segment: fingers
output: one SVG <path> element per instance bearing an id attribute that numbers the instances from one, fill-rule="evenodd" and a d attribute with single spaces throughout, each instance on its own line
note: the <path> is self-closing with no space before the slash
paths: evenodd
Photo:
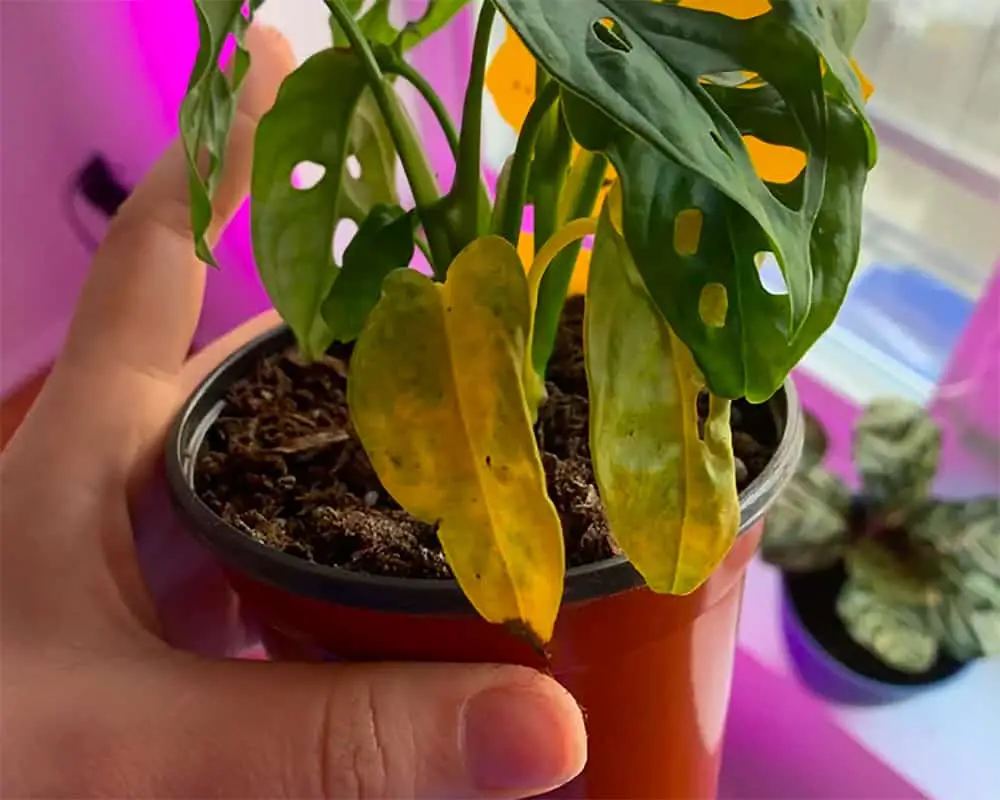
<path id="1" fill-rule="evenodd" d="M 281 320 L 276 311 L 270 310 L 261 313 L 213 342 L 188 359 L 181 371 L 180 384 L 182 395 L 187 398 L 206 376 L 228 356 L 255 337 L 280 324 Z"/>
<path id="2" fill-rule="evenodd" d="M 190 232 L 186 159 L 179 141 L 172 144 L 118 212 L 93 263 L 74 315 L 67 342 L 32 416 L 46 416 L 43 428 L 58 429 L 64 447 L 69 440 L 74 448 L 89 447 L 96 453 L 114 456 L 116 446 L 124 462 L 134 456 L 127 448 L 141 446 L 145 431 L 135 431 L 136 419 L 148 411 L 148 402 L 169 399 L 175 377 L 185 361 L 200 314 L 206 267 L 196 259 Z M 252 59 L 230 136 L 224 171 L 215 201 L 213 239 L 240 207 L 249 189 L 254 134 L 258 120 L 273 104 L 279 85 L 295 64 L 289 45 L 276 31 L 253 27 L 246 36 Z"/>
<path id="3" fill-rule="evenodd" d="M 190 661 L 179 676 L 170 720 L 183 727 L 184 739 L 167 725 L 162 733 L 172 746 L 200 756 L 195 763 L 225 765 L 225 771 L 184 770 L 185 762 L 177 753 L 168 758 L 175 782 L 168 790 L 190 796 L 291 797 L 382 798 L 518 798 L 534 796 L 568 782 L 582 769 L 587 752 L 581 711 L 570 696 L 557 682 L 526 668 L 477 665 L 302 665 L 246 662 L 208 663 Z M 183 714 L 177 707 L 176 699 L 188 696 Z"/>
<path id="4" fill-rule="evenodd" d="M 142 374 L 172 374 L 180 368 L 187 354 L 200 313 L 206 268 L 196 259 L 191 236 L 187 161 L 178 139 L 166 151 L 119 211 L 95 260 L 80 301 L 67 346 L 68 354 L 85 354 L 89 375 L 103 368 L 128 368 Z M 295 65 L 290 47 L 278 32 L 264 28 L 251 28 L 246 39 L 253 63 L 244 83 L 229 140 L 223 175 L 214 202 L 213 224 L 209 239 L 213 242 L 247 197 L 250 181 L 254 135 L 259 118 L 272 106 L 280 83 Z"/>

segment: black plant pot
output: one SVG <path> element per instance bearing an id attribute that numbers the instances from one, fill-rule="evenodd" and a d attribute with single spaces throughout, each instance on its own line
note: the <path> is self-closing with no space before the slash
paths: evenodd
<path id="1" fill-rule="evenodd" d="M 813 692 L 835 702 L 860 706 L 879 705 L 904 699 L 927 687 L 938 685 L 958 674 L 967 665 L 944 654 L 940 655 L 934 665 L 925 672 L 916 674 L 899 671 L 887 666 L 867 650 L 852 639 L 836 612 L 836 599 L 847 577 L 843 565 L 839 564 L 819 572 L 783 575 L 784 599 L 782 614 L 785 637 L 793 663 L 800 678 Z"/>

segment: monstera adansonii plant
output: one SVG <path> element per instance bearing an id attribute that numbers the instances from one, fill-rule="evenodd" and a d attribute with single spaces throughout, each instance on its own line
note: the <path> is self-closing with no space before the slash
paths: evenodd
<path id="1" fill-rule="evenodd" d="M 334 45 L 309 58 L 287 78 L 255 137 L 250 223 L 257 267 L 274 306 L 295 335 L 302 359 L 319 359 L 333 342 L 355 343 L 347 386 L 352 422 L 384 487 L 414 518 L 436 525 L 445 556 L 462 589 L 484 619 L 519 625 L 539 641 L 549 640 L 561 599 L 565 567 L 560 521 L 548 495 L 532 426 L 544 393 L 544 377 L 581 240 L 595 234 L 586 298 L 585 338 L 593 467 L 613 536 L 653 591 L 686 595 L 700 586 L 725 557 L 737 535 L 740 517 L 729 420 L 733 400 L 767 401 L 837 314 L 858 261 L 863 186 L 877 156 L 874 135 L 864 113 L 864 89 L 849 55 L 868 11 L 865 0 L 487 0 L 480 7 L 460 128 L 456 132 L 429 80 L 406 60 L 407 51 L 448 24 L 466 0 L 430 0 L 402 26 L 392 24 L 389 0 L 317 0 L 329 9 Z M 213 262 L 205 239 L 238 89 L 249 63 L 241 41 L 260 0 L 196 0 L 202 43 L 180 117 L 191 168 L 192 222 L 198 253 Z M 494 198 L 484 189 L 481 155 L 484 86 L 492 29 L 499 15 L 535 60 L 534 96 Z M 440 122 L 456 159 L 455 179 L 446 191 L 438 185 L 399 88 L 422 94 Z M 798 174 L 776 179 L 753 163 L 750 140 L 800 156 Z M 536 224 L 532 263 L 523 263 L 518 251 L 525 205 L 534 205 Z M 757 267 L 768 253 L 778 262 L 787 290 L 776 294 L 762 284 Z M 339 261 L 330 244 L 344 218 L 357 223 L 358 232 Z M 307 162 L 321 173 L 309 186 L 295 185 L 295 168 Z M 395 184 L 398 160 L 414 200 L 404 208 Z M 219 67 L 220 53 L 231 39 L 237 50 L 228 73 Z M 407 269 L 419 247 L 433 274 Z M 699 421 L 698 398 L 709 393 L 707 419 Z M 611 193 L 600 193 L 609 168 L 617 181 Z"/>

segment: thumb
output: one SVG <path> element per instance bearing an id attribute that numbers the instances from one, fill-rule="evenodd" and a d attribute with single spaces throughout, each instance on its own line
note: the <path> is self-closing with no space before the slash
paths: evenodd
<path id="1" fill-rule="evenodd" d="M 555 681 L 532 670 L 515 666 L 406 664 L 330 665 L 189 661 L 178 677 L 182 683 L 169 693 L 171 706 L 159 719 L 176 721 L 181 730 L 161 729 L 170 747 L 198 756 L 194 760 L 176 752 L 166 758 L 169 793 L 190 796 L 384 798 L 518 798 L 534 796 L 561 786 L 581 772 L 586 756 L 586 738 L 581 711 L 570 695 Z M 179 710 L 176 698 L 186 698 L 186 712 Z"/>

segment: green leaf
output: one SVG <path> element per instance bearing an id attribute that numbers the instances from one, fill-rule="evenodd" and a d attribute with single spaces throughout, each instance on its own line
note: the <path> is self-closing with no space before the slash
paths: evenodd
<path id="1" fill-rule="evenodd" d="M 1000 656 L 1000 608 L 994 608 L 978 610 L 971 615 L 971 624 L 981 648 L 982 655 L 989 658 Z"/>
<path id="2" fill-rule="evenodd" d="M 366 89 L 356 107 L 350 126 L 348 153 L 357 159 L 360 172 L 357 177 L 353 176 L 345 163 L 342 178 L 340 212 L 360 225 L 371 210 L 377 204 L 394 205 L 398 203 L 396 188 L 396 151 L 381 113 L 370 89 Z"/>
<path id="3" fill-rule="evenodd" d="M 996 610 L 977 610 L 974 604 L 961 594 L 954 594 L 945 597 L 944 601 L 930 610 L 929 623 L 933 632 L 940 640 L 942 645 L 954 659 L 961 661 L 967 661 L 981 657 L 988 652 L 988 647 L 995 647 L 997 632 L 991 631 L 990 620 L 994 624 L 1000 624 L 1000 613 Z"/>
<path id="4" fill-rule="evenodd" d="M 867 19 L 869 2 L 865 0 L 822 0 L 817 4 L 822 11 L 822 15 L 829 21 L 833 38 L 840 50 L 848 54 L 852 52 L 856 41 Z"/>
<path id="5" fill-rule="evenodd" d="M 661 3 L 619 0 L 495 0 L 533 54 L 565 86 L 564 101 L 573 134 L 585 147 L 608 153 L 625 187 L 625 236 L 651 295 L 681 339 L 691 348 L 711 390 L 721 396 L 762 400 L 773 394 L 789 370 L 832 322 L 856 266 L 860 228 L 860 192 L 875 157 L 874 137 L 863 115 L 860 83 L 830 24 L 816 12 L 815 0 L 776 0 L 773 11 L 747 21 Z M 705 76 L 740 70 L 754 71 L 766 82 L 751 107 L 774 108 L 773 95 L 782 98 L 780 117 L 771 112 L 771 143 L 803 148 L 809 157 L 801 185 L 793 191 L 765 184 L 757 175 L 741 138 L 750 123 L 735 112 L 748 103 L 741 93 L 758 90 L 704 86 Z M 704 221 L 701 250 L 685 254 L 673 252 L 672 233 L 677 216 L 700 200 Z M 701 290 L 709 283 L 725 286 L 729 309 L 722 326 L 708 325 L 697 313 Z M 788 295 L 770 296 L 757 278 L 756 254 L 772 250 L 784 272 Z M 611 36 L 600 20 L 614 20 L 617 35 Z M 787 205 L 798 194 L 798 206 Z"/>
<path id="6" fill-rule="evenodd" d="M 937 471 L 941 452 L 941 433 L 938 426 L 922 406 L 899 399 L 875 400 L 868 405 L 854 429 L 853 442 L 853 456 L 865 494 L 881 505 L 885 513 L 915 509 L 926 499 Z"/>
<path id="7" fill-rule="evenodd" d="M 401 52 L 408 50 L 442 28 L 467 4 L 470 0 L 429 0 L 426 8 L 420 17 L 410 21 L 400 30 L 393 25 L 390 18 L 391 0 L 376 0 L 359 20 L 359 25 L 366 38 L 373 43 L 391 44 Z"/>
<path id="8" fill-rule="evenodd" d="M 252 184 L 251 223 L 255 257 L 260 276 L 277 311 L 293 331 L 307 358 L 318 356 L 332 340 L 328 332 L 314 333 L 320 322 L 320 306 L 333 285 L 337 272 L 332 253 L 333 236 L 340 217 L 338 211 L 348 146 L 348 128 L 366 85 L 365 71 L 350 50 L 327 49 L 309 58 L 284 81 L 273 108 L 260 121 L 256 137 Z M 324 167 L 324 175 L 314 187 L 300 190 L 292 186 L 293 168 L 306 161 Z"/>
<path id="9" fill-rule="evenodd" d="M 329 22 L 333 40 L 334 47 L 349 47 L 349 41 L 345 34 L 335 22 L 331 16 Z M 365 0 L 344 0 L 344 3 L 349 13 L 356 18 L 361 9 L 365 4 Z"/>
<path id="10" fill-rule="evenodd" d="M 805 433 L 802 458 L 799 469 L 807 469 L 821 464 L 825 457 L 828 446 L 828 441 L 825 427 L 817 417 L 807 411 L 802 411 L 805 424 Z"/>
<path id="11" fill-rule="evenodd" d="M 817 465 L 798 472 L 776 499 L 767 516 L 762 544 L 762 557 L 769 563 L 789 572 L 809 572 L 825 569 L 843 559 L 848 533 L 846 518 L 851 502 L 851 493 L 839 478 Z"/>
<path id="12" fill-rule="evenodd" d="M 943 592 L 936 582 L 936 576 L 924 561 L 909 554 L 899 554 L 879 540 L 871 537 L 863 537 L 853 544 L 845 553 L 845 566 L 853 582 L 867 587 L 887 603 L 916 607 L 931 607 L 942 602 Z"/>
<path id="13" fill-rule="evenodd" d="M 411 217 L 399 207 L 379 205 L 372 210 L 345 251 L 343 267 L 322 307 L 322 315 L 334 341 L 351 342 L 359 336 L 371 310 L 378 302 L 383 281 L 387 275 L 396 269 L 409 266 L 415 247 Z"/>
<path id="14" fill-rule="evenodd" d="M 197 256 L 203 261 L 213 266 L 217 265 L 206 238 L 213 216 L 212 200 L 221 178 L 229 132 L 236 110 L 238 92 L 249 68 L 251 58 L 243 46 L 244 37 L 254 13 L 264 0 L 251 0 L 248 4 L 249 17 L 244 17 L 242 11 L 246 0 L 193 0 L 199 27 L 199 49 L 179 115 L 179 126 L 188 163 L 192 228 Z M 236 48 L 230 75 L 226 75 L 218 66 L 222 51 L 230 35 L 236 41 Z M 199 161 L 203 159 L 203 166 L 199 170 Z"/>
<path id="15" fill-rule="evenodd" d="M 887 665 L 900 671 L 917 674 L 928 670 L 937 660 L 939 649 L 938 641 L 925 615 L 919 610 L 888 602 L 868 585 L 849 580 L 843 586 L 837 602 L 837 612 L 851 637 Z"/>
<path id="16" fill-rule="evenodd" d="M 545 479 L 522 386 L 530 313 L 527 279 L 515 249 L 497 236 L 477 239 L 453 261 L 445 283 L 436 283 L 412 270 L 395 270 L 383 283 L 382 295 L 357 343 L 351 360 L 347 394 L 353 422 L 383 486 L 410 514 L 428 523 L 439 523 L 438 534 L 450 567 L 470 602 L 486 620 L 496 623 L 521 622 L 535 640 L 545 642 L 551 637 L 563 590 L 564 550 L 559 519 L 546 493 Z"/>
<path id="17" fill-rule="evenodd" d="M 907 519 L 908 532 L 916 539 L 930 544 L 937 552 L 954 560 L 959 570 L 978 570 L 1000 581 L 1000 497 L 980 497 L 969 500 L 927 503 Z"/>
<path id="18" fill-rule="evenodd" d="M 712 397 L 702 436 L 699 431 L 697 398 L 703 384 L 689 352 L 670 329 L 646 294 L 616 222 L 620 225 L 620 193 L 613 191 L 600 216 L 589 274 L 585 321 L 585 351 L 590 403 L 590 435 L 595 475 L 613 536 L 653 591 L 683 595 L 698 589 L 727 554 L 738 531 L 740 516 L 729 422 L 730 402 Z"/>

